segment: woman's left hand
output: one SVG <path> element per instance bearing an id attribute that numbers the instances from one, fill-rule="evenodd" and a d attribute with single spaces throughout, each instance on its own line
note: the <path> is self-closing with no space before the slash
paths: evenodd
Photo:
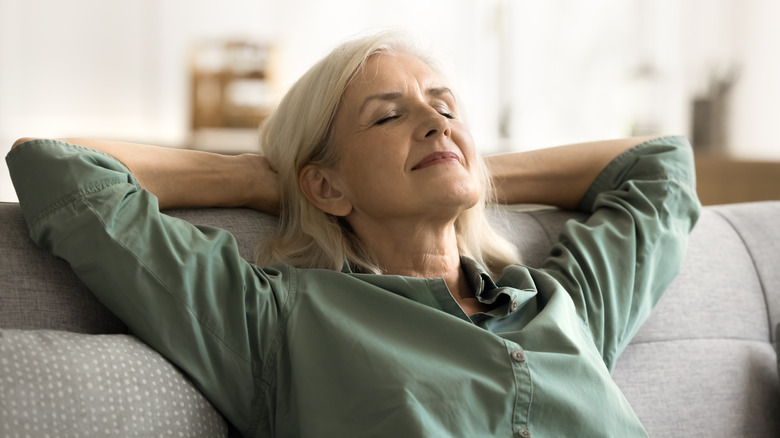
<path id="1" fill-rule="evenodd" d="M 508 204 L 530 203 L 551 205 L 568 209 L 575 209 L 592 183 L 605 166 L 621 153 L 653 137 L 631 138 L 575 144 L 516 153 L 504 154 L 484 157 L 496 189 L 497 202 Z"/>

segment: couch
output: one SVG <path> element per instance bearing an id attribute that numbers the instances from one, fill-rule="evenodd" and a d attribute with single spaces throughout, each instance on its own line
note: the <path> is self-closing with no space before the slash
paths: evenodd
<path id="1" fill-rule="evenodd" d="M 780 227 L 780 201 L 707 206 L 691 236 L 688 252 L 681 272 L 646 323 L 619 360 L 613 375 L 652 437 L 780 437 L 780 399 L 775 342 L 780 331 Z M 0 436 L 225 436 L 231 432 L 221 416 L 177 368 L 130 334 L 124 325 L 102 306 L 74 276 L 65 262 L 39 249 L 30 240 L 18 204 L 0 202 L 0 253 L 3 261 L 0 279 Z M 530 209 L 512 205 L 491 213 L 497 227 L 518 245 L 526 264 L 539 265 L 564 221 L 578 217 L 578 213 L 546 208 Z M 233 233 L 240 242 L 242 254 L 250 259 L 255 237 L 274 228 L 275 218 L 245 209 L 174 210 L 167 213 L 199 225 L 221 227 Z"/>

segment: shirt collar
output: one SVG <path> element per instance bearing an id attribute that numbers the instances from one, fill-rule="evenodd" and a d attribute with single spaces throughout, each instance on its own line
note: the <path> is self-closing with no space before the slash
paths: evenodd
<path id="1" fill-rule="evenodd" d="M 461 266 L 466 276 L 470 287 L 475 293 L 479 297 L 484 290 L 491 290 L 497 287 L 495 283 L 487 271 L 477 261 L 465 256 L 460 257 Z M 349 261 L 345 260 L 342 266 L 341 272 L 349 274 L 358 273 L 362 273 L 358 266 L 354 266 Z"/>
<path id="2" fill-rule="evenodd" d="M 483 292 L 492 290 L 497 287 L 493 280 L 486 270 L 477 261 L 462 255 L 460 259 L 462 268 L 469 286 L 474 292 L 477 298 L 482 302 Z"/>

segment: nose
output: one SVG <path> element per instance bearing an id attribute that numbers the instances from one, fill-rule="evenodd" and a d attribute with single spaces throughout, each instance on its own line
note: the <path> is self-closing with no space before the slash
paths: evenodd
<path id="1" fill-rule="evenodd" d="M 448 121 L 449 119 L 432 108 L 426 105 L 426 108 L 421 113 L 419 117 L 420 121 L 416 131 L 418 139 L 422 140 L 434 138 L 441 135 L 449 138 L 451 129 Z"/>

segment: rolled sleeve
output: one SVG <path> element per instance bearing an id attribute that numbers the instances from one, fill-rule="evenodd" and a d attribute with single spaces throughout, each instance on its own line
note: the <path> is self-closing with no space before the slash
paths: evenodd
<path id="1" fill-rule="evenodd" d="M 91 291 L 137 335 L 185 371 L 223 414 L 239 429 L 248 429 L 253 419 L 252 409 L 259 396 L 254 377 L 280 324 L 287 296 L 287 277 L 279 270 L 260 270 L 242 259 L 233 235 L 223 230 L 196 226 L 160 213 L 156 198 L 142 188 L 126 167 L 108 155 L 54 140 L 34 140 L 16 147 L 6 158 L 32 239 L 39 245 L 66 260 Z"/>
<path id="2" fill-rule="evenodd" d="M 568 221 L 543 268 L 558 280 L 571 295 L 581 317 L 590 331 L 608 367 L 612 369 L 619 355 L 630 341 L 678 272 L 686 251 L 688 236 L 699 216 L 700 206 L 696 195 L 693 156 L 689 143 L 684 137 L 662 137 L 645 142 L 625 152 L 613 160 L 600 174 L 589 189 L 579 207 L 591 215 L 583 221 Z"/>

